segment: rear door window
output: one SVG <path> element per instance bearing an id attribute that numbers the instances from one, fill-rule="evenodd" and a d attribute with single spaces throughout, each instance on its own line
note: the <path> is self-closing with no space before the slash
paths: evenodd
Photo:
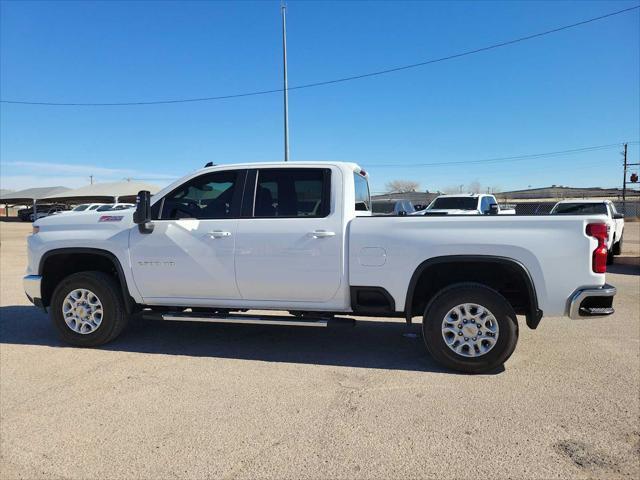
<path id="1" fill-rule="evenodd" d="M 308 168 L 300 169 L 286 168 L 284 169 L 263 169 L 258 171 L 253 216 L 260 217 L 324 217 L 329 215 L 330 201 L 330 170 Z"/>

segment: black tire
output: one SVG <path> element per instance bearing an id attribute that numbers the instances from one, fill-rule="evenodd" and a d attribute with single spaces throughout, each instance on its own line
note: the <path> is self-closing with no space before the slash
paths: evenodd
<path id="1" fill-rule="evenodd" d="M 460 283 L 447 287 L 436 294 L 426 307 L 423 319 L 423 336 L 427 350 L 438 363 L 450 369 L 467 373 L 487 373 L 495 370 L 506 362 L 513 352 L 518 341 L 518 326 L 515 312 L 505 298 L 498 292 L 484 285 L 475 283 Z M 448 346 L 443 337 L 442 327 L 444 318 L 452 308 L 465 303 L 473 303 L 482 306 L 490 311 L 495 318 L 498 326 L 498 334 L 496 344 L 484 354 L 474 357 L 468 357 L 457 353 Z"/>
<path id="2" fill-rule="evenodd" d="M 614 262 L 614 251 L 615 250 L 611 249 L 607 251 L 607 257 L 606 264 L 608 265 L 612 265 Z"/>
<path id="3" fill-rule="evenodd" d="M 621 255 L 622 249 L 623 236 L 621 236 L 621 237 L 618 241 L 614 243 L 613 248 L 613 255 Z"/>
<path id="4" fill-rule="evenodd" d="M 73 274 L 63 279 L 53 292 L 50 308 L 50 318 L 64 341 L 72 345 L 83 347 L 92 347 L 108 343 L 117 337 L 124 329 L 128 321 L 127 315 L 119 284 L 108 274 L 97 271 L 88 271 Z M 92 333 L 77 333 L 66 324 L 62 310 L 64 300 L 74 289 L 88 289 L 102 302 L 103 312 L 102 319 L 98 327 Z"/>

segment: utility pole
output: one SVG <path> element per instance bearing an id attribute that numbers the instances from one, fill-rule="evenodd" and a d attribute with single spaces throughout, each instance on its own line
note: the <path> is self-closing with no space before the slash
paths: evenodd
<path id="1" fill-rule="evenodd" d="M 289 162 L 289 136 L 288 113 L 288 89 L 287 66 L 286 30 L 286 4 L 283 0 L 281 3 L 282 29 L 283 55 L 283 70 L 284 86 L 283 90 L 284 96 L 284 161 Z"/>
<path id="2" fill-rule="evenodd" d="M 91 185 L 93 184 L 93 180 L 94 176 L 93 175 L 89 175 L 90 179 L 90 183 Z"/>
<path id="3" fill-rule="evenodd" d="M 623 159 L 624 157 L 623 178 L 623 190 L 622 194 L 623 198 L 623 208 L 626 212 L 626 191 L 627 169 L 627 148 L 628 144 L 624 142 Z"/>

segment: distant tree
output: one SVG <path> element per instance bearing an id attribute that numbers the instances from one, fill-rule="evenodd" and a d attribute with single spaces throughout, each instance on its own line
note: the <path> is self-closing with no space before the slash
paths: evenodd
<path id="1" fill-rule="evenodd" d="M 418 189 L 420 184 L 418 182 L 407 180 L 392 180 L 386 184 L 386 188 L 388 193 L 401 193 L 414 192 Z"/>
<path id="2" fill-rule="evenodd" d="M 468 193 L 480 193 L 482 188 L 481 184 L 478 180 L 474 180 L 468 185 L 467 190 L 468 188 Z"/>
<path id="3" fill-rule="evenodd" d="M 462 192 L 462 189 L 463 185 L 454 186 L 452 185 L 444 188 L 443 191 L 446 194 L 457 194 Z"/>

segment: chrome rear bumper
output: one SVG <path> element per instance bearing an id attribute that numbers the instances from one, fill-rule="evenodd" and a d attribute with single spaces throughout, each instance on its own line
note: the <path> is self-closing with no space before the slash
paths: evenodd
<path id="1" fill-rule="evenodd" d="M 571 297 L 569 309 L 569 317 L 573 319 L 582 319 L 592 317 L 600 317 L 610 315 L 614 313 L 613 302 L 613 298 L 617 292 L 616 288 L 608 283 L 600 287 L 577 290 Z"/>

